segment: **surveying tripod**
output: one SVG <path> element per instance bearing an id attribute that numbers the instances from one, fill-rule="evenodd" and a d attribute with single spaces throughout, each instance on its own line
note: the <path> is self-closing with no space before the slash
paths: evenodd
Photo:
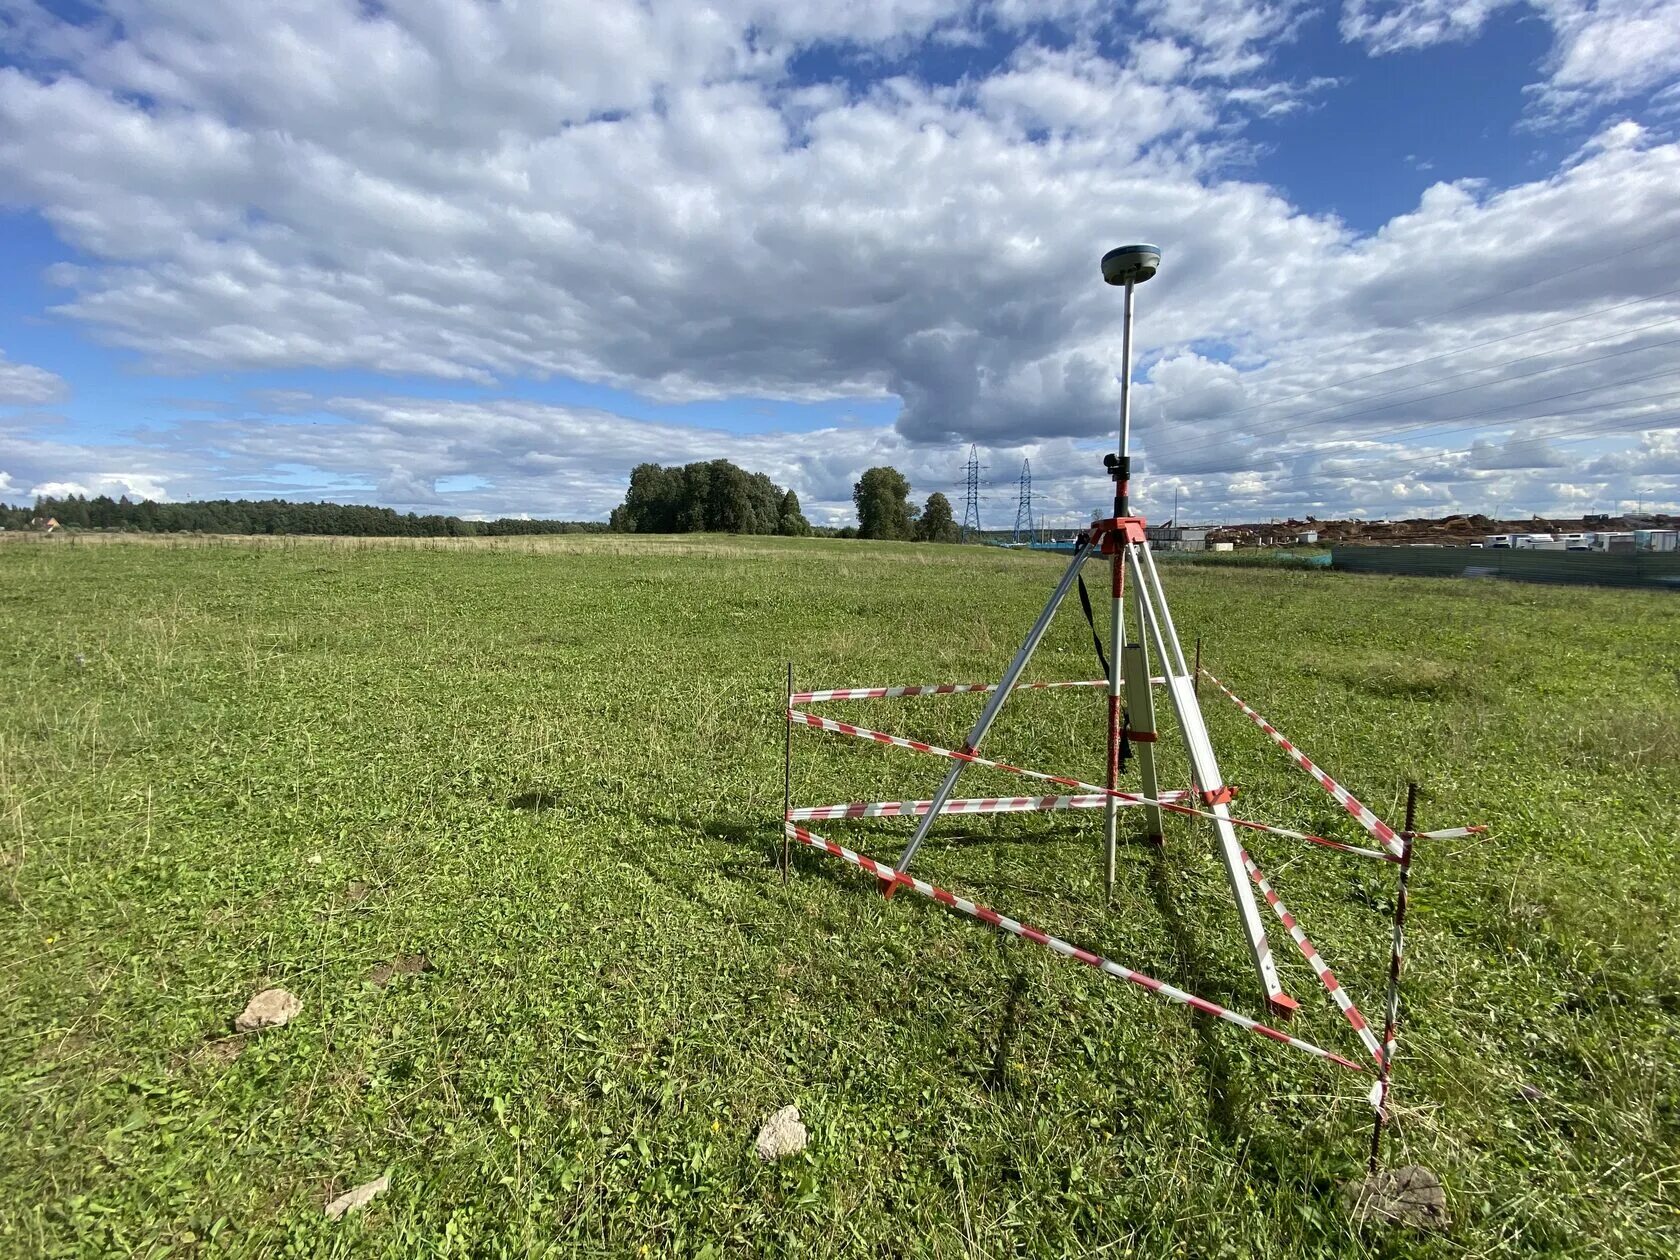
<path id="1" fill-rule="evenodd" d="M 1164 682 L 1191 765 L 1195 795 L 1213 819 L 1227 880 L 1268 1006 L 1277 1013 L 1289 1014 L 1298 1004 L 1283 992 L 1244 865 L 1244 854 L 1229 818 L 1230 789 L 1224 782 L 1196 695 L 1195 677 L 1186 662 L 1145 531 L 1145 520 L 1129 511 L 1129 446 L 1131 347 L 1134 286 L 1154 276 L 1161 254 L 1154 246 L 1136 245 L 1110 251 L 1103 259 L 1104 279 L 1125 289 L 1119 452 L 1104 457 L 1104 464 L 1115 485 L 1114 516 L 1096 521 L 1082 537 L 1069 565 L 965 740 L 963 754 L 975 755 L 1088 559 L 1100 553 L 1111 560 L 1110 645 L 1108 664 L 1107 788 L 1112 794 L 1118 787 L 1122 741 L 1131 743 L 1140 768 L 1141 794 L 1152 801 L 1159 799 L 1155 757 L 1156 727 L 1150 668 L 1151 646 L 1161 665 Z M 904 873 L 955 789 L 967 761 L 956 760 L 894 867 Z M 1111 895 L 1115 881 L 1119 802 L 1111 795 L 1105 811 L 1105 887 Z M 1125 590 L 1128 571 L 1132 577 L 1138 641 L 1126 642 Z M 1144 806 L 1151 839 L 1162 837 L 1162 810 L 1154 804 Z"/>

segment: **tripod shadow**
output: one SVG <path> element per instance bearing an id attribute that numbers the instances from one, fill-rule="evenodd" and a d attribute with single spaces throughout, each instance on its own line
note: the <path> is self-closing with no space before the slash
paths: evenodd
<path id="1" fill-rule="evenodd" d="M 1010 1087 L 1008 1066 L 1020 1034 L 1023 999 L 1027 989 L 1027 979 L 1023 971 L 1012 972 L 1004 1010 L 991 1063 L 983 1078 L 986 1088 L 993 1093 L 1006 1092 Z"/>
<path id="2" fill-rule="evenodd" d="M 1198 1043 L 1197 1057 L 1205 1072 L 1209 1120 L 1217 1133 L 1226 1141 L 1236 1141 L 1242 1134 L 1241 1112 L 1243 1101 L 1233 1073 L 1228 1040 L 1216 1019 L 1206 1013 L 1187 1008 Z M 1149 890 L 1167 931 L 1183 987 L 1196 994 L 1205 994 L 1207 975 L 1201 961 L 1205 955 L 1181 909 L 1179 892 L 1180 874 L 1169 854 L 1167 844 L 1153 845 L 1149 867 Z"/>

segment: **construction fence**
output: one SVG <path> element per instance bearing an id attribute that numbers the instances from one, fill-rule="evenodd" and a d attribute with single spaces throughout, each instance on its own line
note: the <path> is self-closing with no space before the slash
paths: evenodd
<path id="1" fill-rule="evenodd" d="M 1403 575 L 1496 577 L 1523 581 L 1672 589 L 1680 592 L 1680 552 L 1609 553 L 1573 551 L 1481 549 L 1464 547 L 1395 547 L 1340 545 L 1331 550 L 1332 565 L 1336 570 Z"/>

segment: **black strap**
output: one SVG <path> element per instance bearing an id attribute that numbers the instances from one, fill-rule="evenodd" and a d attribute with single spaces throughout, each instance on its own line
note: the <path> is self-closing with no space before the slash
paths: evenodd
<path id="1" fill-rule="evenodd" d="M 1110 669 L 1102 640 L 1095 626 L 1092 604 L 1081 572 L 1077 578 L 1079 595 L 1084 614 L 1090 627 L 1097 656 L 1101 665 L 1103 677 L 1109 677 Z"/>

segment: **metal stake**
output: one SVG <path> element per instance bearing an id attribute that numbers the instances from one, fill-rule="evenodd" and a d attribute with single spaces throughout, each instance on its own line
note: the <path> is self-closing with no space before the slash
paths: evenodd
<path id="1" fill-rule="evenodd" d="M 791 697 L 793 693 L 793 666 L 791 660 L 787 661 L 786 702 L 784 706 L 784 825 L 791 810 L 791 773 L 792 719 L 786 715 L 791 708 Z M 790 855 L 790 841 L 783 827 L 781 872 L 783 885 L 787 883 L 789 877 Z"/>
<path id="2" fill-rule="evenodd" d="M 1399 1018 L 1399 988 L 1402 969 L 1403 933 L 1407 904 L 1409 874 L 1413 853 L 1418 784 L 1411 782 L 1408 786 L 1396 898 L 1382 1059 L 1379 1070 L 1376 1110 L 1368 1168 L 1369 1175 L 1375 1176 L 1379 1166 L 1381 1142 L 1387 1117 L 1387 1100 Z"/>

